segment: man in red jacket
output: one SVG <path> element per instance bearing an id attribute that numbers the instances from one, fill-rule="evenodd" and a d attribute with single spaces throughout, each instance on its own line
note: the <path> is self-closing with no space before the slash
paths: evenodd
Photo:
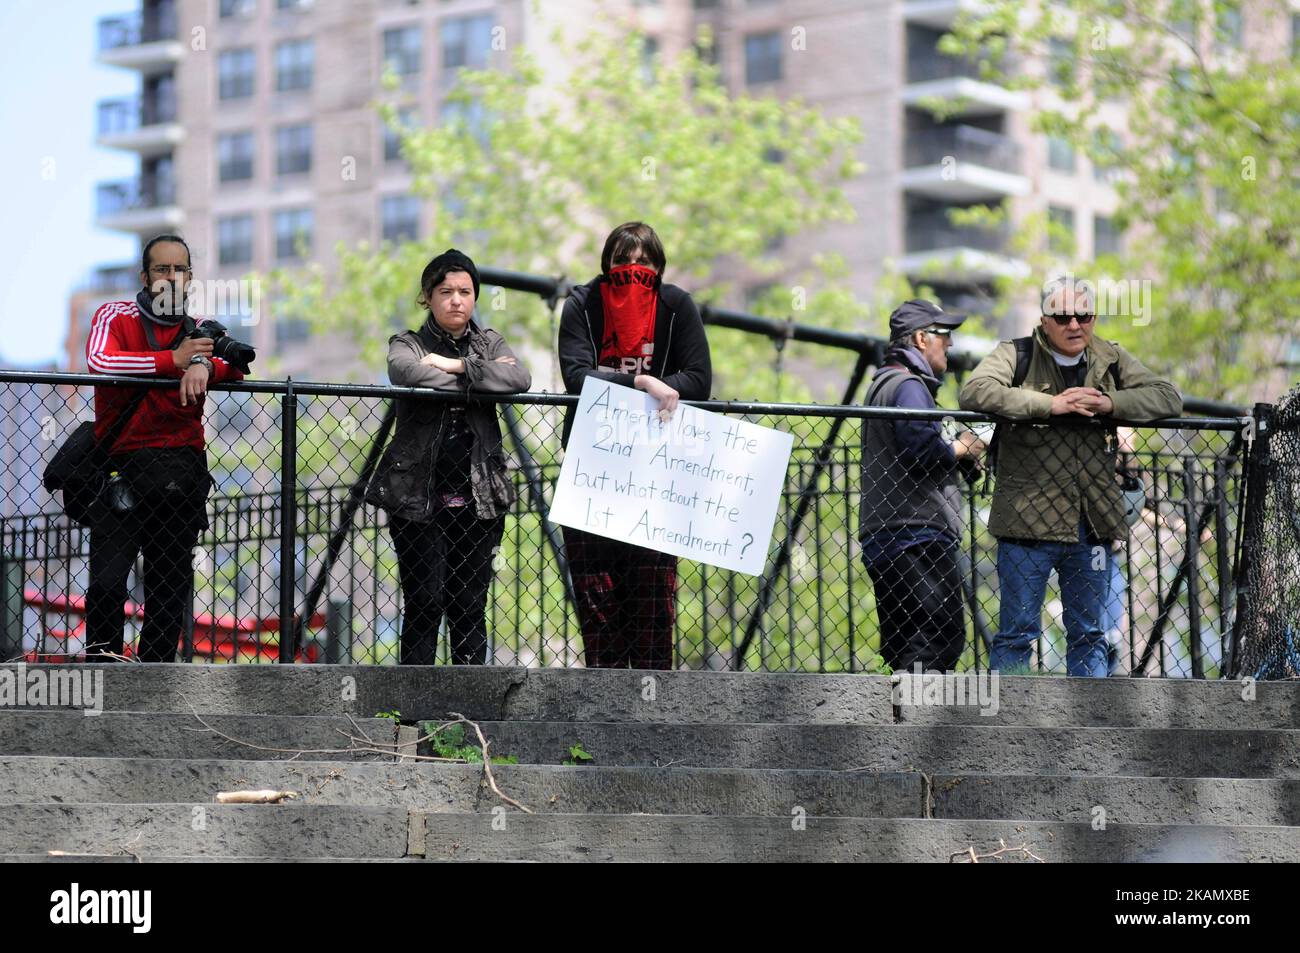
<path id="1" fill-rule="evenodd" d="M 213 340 L 187 336 L 194 323 L 185 313 L 185 287 L 191 276 L 189 248 L 178 235 L 161 235 L 147 242 L 142 255 L 142 288 L 135 301 L 110 302 L 100 307 L 93 317 L 86 352 L 89 371 L 106 375 L 180 378 L 180 389 L 150 389 L 108 451 L 111 472 L 120 478 L 104 515 L 90 528 L 89 582 L 86 600 L 86 660 L 101 661 L 122 653 L 127 576 L 142 550 L 144 558 L 144 619 L 136 655 L 142 661 L 174 661 L 192 578 L 192 553 L 200 531 L 207 526 L 206 499 L 211 483 L 207 472 L 203 420 L 204 395 L 210 383 L 241 380 L 244 374 L 213 354 Z M 95 387 L 96 435 L 102 440 L 135 393 L 130 387 Z"/>

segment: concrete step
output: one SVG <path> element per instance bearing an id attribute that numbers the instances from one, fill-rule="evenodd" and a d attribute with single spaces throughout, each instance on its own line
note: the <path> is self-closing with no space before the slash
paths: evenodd
<path id="1" fill-rule="evenodd" d="M 1169 777 L 1300 778 L 1300 731 L 1279 729 L 1036 728 L 987 726 L 696 724 L 533 722 L 486 722 L 481 724 L 495 755 L 516 757 L 522 764 L 561 764 L 574 744 L 581 744 L 599 766 L 688 767 L 861 770 L 877 773 L 918 770 L 928 773 Z M 299 716 L 202 716 L 174 714 L 107 713 L 93 718 L 68 711 L 0 711 L 0 755 L 267 760 L 301 759 L 353 761 L 395 760 L 396 755 L 347 748 L 367 746 L 367 737 L 384 753 L 401 738 L 415 739 L 416 728 L 400 728 L 389 720 Z"/>
<path id="2" fill-rule="evenodd" d="M 662 725 L 626 723 L 502 722 L 481 724 L 495 754 L 534 764 L 561 763 L 573 744 L 581 744 L 598 765 L 616 765 L 826 769 L 883 772 L 919 770 L 927 773 L 1167 777 L 1300 778 L 1300 731 L 1277 729 L 1246 730 L 1115 728 L 1044 728 L 948 725 L 926 726 L 902 725 L 881 726 L 733 724 Z"/>
<path id="3" fill-rule="evenodd" d="M 322 805 L 108 804 L 66 805 L 0 805 L 0 854 L 41 854 L 52 850 L 89 854 L 128 855 L 402 857 L 408 853 L 408 811 L 401 808 Z"/>
<path id="4" fill-rule="evenodd" d="M 500 814 L 495 815 L 413 814 L 413 843 L 422 840 L 428 858 L 483 861 L 762 862 L 948 862 L 953 855 L 974 849 L 979 856 L 1006 847 L 1026 847 L 1045 862 L 1227 862 L 1300 860 L 1300 828 L 1125 824 L 1109 824 L 1103 831 L 1082 823 L 1008 821 L 829 818 L 806 817 L 800 830 L 797 817 L 733 817 L 545 815 Z M 1014 852 L 1003 855 L 1008 860 L 1030 860 Z"/>
<path id="5" fill-rule="evenodd" d="M 706 817 L 686 815 L 521 814 L 504 808 L 481 814 L 409 812 L 401 809 L 312 805 L 244 806 L 149 804 L 145 805 L 0 805 L 0 855 L 37 857 L 55 851 L 99 857 L 224 859 L 345 857 L 395 860 L 414 855 L 433 860 L 482 861 L 821 861 L 946 861 L 971 850 L 982 856 L 1004 847 L 1014 849 L 1000 859 L 1033 860 L 1015 849 L 1023 847 L 1046 862 L 1259 861 L 1300 861 L 1300 828 L 1109 823 L 1103 830 L 1084 823 L 1019 821 L 828 818 L 796 814 L 774 817 Z"/>
<path id="6" fill-rule="evenodd" d="M 68 855 L 30 854 L 0 854 L 0 863 L 70 863 L 74 864 L 101 863 L 281 863 L 424 863 L 425 857 L 339 857 L 263 856 L 149 855 L 139 856 L 123 853 L 119 854 L 90 854 Z"/>
<path id="7" fill-rule="evenodd" d="M 1098 816 L 1108 823 L 1190 823 L 1215 825 L 1300 826 L 1300 780 L 1221 778 L 1025 776 L 1021 775 L 887 773 L 799 770 L 500 765 L 494 771 L 502 791 L 538 812 L 781 816 L 797 806 L 815 816 L 924 817 L 925 791 L 930 790 L 930 816 L 946 819 L 994 819 L 1003 817 L 1092 823 Z M 219 791 L 276 789 L 298 792 L 297 804 L 353 805 L 464 813 L 488 811 L 502 802 L 487 788 L 478 765 L 412 763 L 11 757 L 0 758 L 0 803 L 206 803 Z"/>
<path id="8" fill-rule="evenodd" d="M 1193 824 L 1215 826 L 1300 826 L 1300 780 L 1233 778 L 1027 776 L 974 774 L 961 775 L 937 774 L 930 777 L 931 817 L 950 819 L 983 819 L 1014 818 L 1089 823 Z"/>
<path id="9" fill-rule="evenodd" d="M 484 783 L 482 766 L 438 763 L 368 763 L 24 757 L 0 758 L 0 803 L 206 803 L 219 791 L 272 789 L 298 792 L 293 804 L 360 805 L 454 812 L 489 811 L 501 802 Z M 537 812 L 784 815 L 797 805 L 819 816 L 923 817 L 924 781 L 916 772 L 887 774 L 694 768 L 585 767 L 500 765 L 493 772 L 502 791 Z"/>
<path id="10" fill-rule="evenodd" d="M 5 694 L 6 678 L 12 692 L 18 678 L 83 675 L 102 677 L 102 705 L 106 711 L 188 712 L 192 709 L 215 714 L 373 715 L 396 708 L 406 720 L 438 719 L 455 710 L 474 720 L 584 721 L 889 724 L 897 720 L 914 724 L 957 723 L 1045 726 L 1300 728 L 1300 681 L 1243 683 L 1163 679 L 1073 679 L 1050 677 L 998 677 L 996 706 L 980 705 L 970 682 L 965 685 L 967 704 L 937 704 L 939 691 L 927 693 L 925 683 L 900 683 L 897 695 L 889 677 L 854 675 L 709 672 L 660 672 L 443 666 L 209 665 L 164 664 L 32 666 L 0 665 L 0 708 L 15 707 Z"/>
<path id="11" fill-rule="evenodd" d="M 354 747 L 348 736 L 372 739 L 376 747 L 395 746 L 399 727 L 390 719 L 351 719 L 346 717 L 229 715 L 107 713 L 93 717 L 67 710 L 0 710 L 0 755 L 35 755 L 77 757 L 197 758 L 206 759 L 238 757 L 242 759 L 284 760 L 301 751 L 315 760 L 391 760 L 395 756 L 344 749 L 371 746 L 364 740 Z"/>

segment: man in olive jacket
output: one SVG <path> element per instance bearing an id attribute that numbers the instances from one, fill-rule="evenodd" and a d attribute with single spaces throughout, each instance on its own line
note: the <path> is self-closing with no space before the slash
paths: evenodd
<path id="1" fill-rule="evenodd" d="M 1000 425 L 996 451 L 996 481 L 988 529 L 998 540 L 998 571 L 1001 594 L 999 629 L 990 651 L 990 668 L 1003 671 L 1029 668 L 1031 648 L 1041 635 L 1041 611 L 1050 572 L 1057 571 L 1067 634 L 1067 675 L 1106 676 L 1106 638 L 1101 623 L 1113 541 L 1127 535 L 1124 502 L 1117 478 L 1113 428 L 1062 424 L 1067 419 L 1106 417 L 1139 422 L 1181 415 L 1182 401 L 1178 392 L 1116 343 L 1094 338 L 1095 296 L 1086 282 L 1058 278 L 1043 287 L 1041 324 L 1029 340 L 1023 381 L 1014 387 L 1018 360 L 1017 342 L 1003 342 L 972 371 L 958 396 L 962 409 L 993 414 L 1019 422 Z"/>

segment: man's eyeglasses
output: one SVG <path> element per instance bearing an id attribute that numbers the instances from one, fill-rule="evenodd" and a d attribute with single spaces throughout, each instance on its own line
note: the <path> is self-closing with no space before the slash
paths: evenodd
<path id="1" fill-rule="evenodd" d="M 1096 315 L 1091 313 L 1077 314 L 1062 315 L 1058 314 L 1044 315 L 1044 317 L 1049 317 L 1060 327 L 1066 327 L 1073 321 L 1077 320 L 1081 327 L 1091 324 L 1095 319 Z"/>
<path id="2" fill-rule="evenodd" d="M 947 337 L 951 337 L 952 329 L 943 327 L 932 327 L 924 329 L 924 333 L 940 335 Z"/>
<path id="3" fill-rule="evenodd" d="M 191 269 L 187 266 L 175 265 L 153 265 L 150 270 L 153 275 L 157 277 L 166 277 L 170 275 L 174 272 L 179 272 L 183 274 L 189 274 Z"/>

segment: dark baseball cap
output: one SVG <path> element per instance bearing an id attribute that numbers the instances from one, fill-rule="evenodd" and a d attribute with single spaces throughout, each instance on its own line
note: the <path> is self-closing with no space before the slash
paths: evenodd
<path id="1" fill-rule="evenodd" d="M 916 331 L 925 330 L 932 327 L 955 329 L 963 323 L 967 316 L 947 313 L 934 303 L 923 299 L 912 299 L 904 302 L 895 309 L 890 316 L 889 323 L 891 339 L 906 336 Z"/>

